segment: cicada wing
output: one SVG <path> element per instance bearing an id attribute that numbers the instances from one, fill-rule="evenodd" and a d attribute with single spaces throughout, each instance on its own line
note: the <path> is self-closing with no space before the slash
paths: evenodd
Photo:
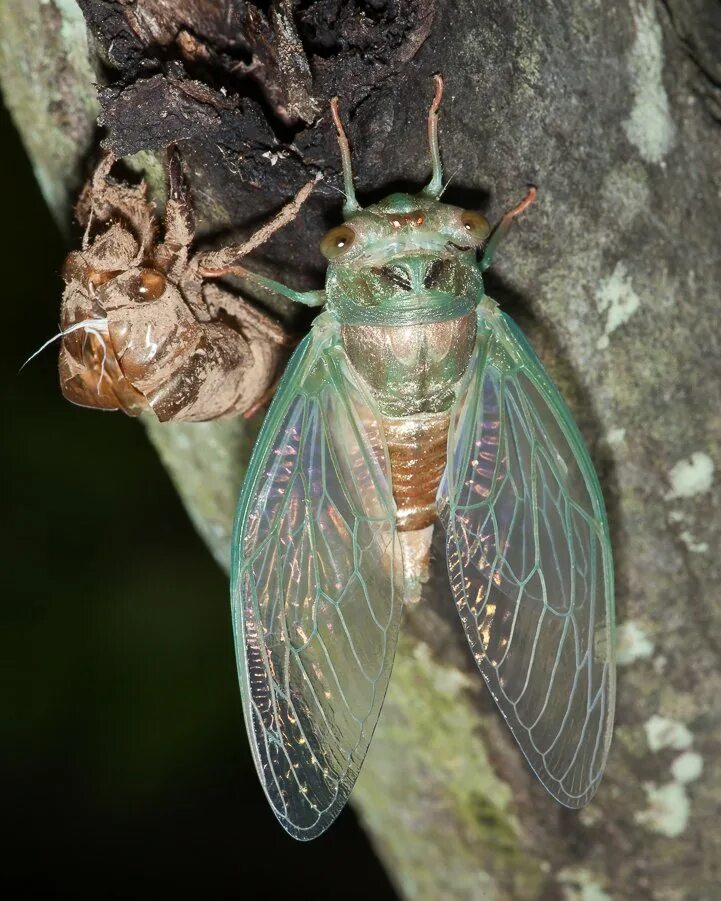
<path id="1" fill-rule="evenodd" d="M 337 325 L 328 313 L 321 316 L 293 357 L 260 434 L 240 497 L 233 540 L 232 599 L 239 675 L 247 729 L 258 773 L 274 812 L 287 831 L 297 839 L 311 839 L 325 831 L 343 807 L 360 770 L 384 700 L 396 646 L 402 605 L 402 564 L 397 539 L 387 451 L 375 406 L 348 362 L 339 341 Z"/>
<path id="2" fill-rule="evenodd" d="M 612 730 L 615 689 L 613 571 L 610 542 L 601 490 L 583 440 L 559 392 L 517 326 L 486 301 L 479 316 L 479 337 L 472 371 L 458 399 L 450 427 L 448 468 L 439 489 L 439 510 L 447 531 L 447 562 L 453 593 L 474 657 L 500 709 L 535 773 L 550 793 L 565 806 L 584 806 L 596 791 L 605 766 Z"/>

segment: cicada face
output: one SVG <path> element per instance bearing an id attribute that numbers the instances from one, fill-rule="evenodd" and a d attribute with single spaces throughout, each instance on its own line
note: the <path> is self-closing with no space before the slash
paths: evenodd
<path id="1" fill-rule="evenodd" d="M 423 195 L 393 194 L 382 201 L 350 215 L 344 224 L 332 229 L 322 241 L 321 250 L 329 261 L 326 285 L 327 304 L 343 324 L 388 325 L 408 325 L 446 321 L 466 315 L 474 310 L 483 294 L 483 284 L 477 260 L 477 250 L 491 231 L 484 217 Z"/>

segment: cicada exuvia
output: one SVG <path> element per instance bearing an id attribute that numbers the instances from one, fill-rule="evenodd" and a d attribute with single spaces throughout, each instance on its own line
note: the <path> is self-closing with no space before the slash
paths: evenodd
<path id="1" fill-rule="evenodd" d="M 135 186 L 109 180 L 116 159 L 107 152 L 101 159 L 78 204 L 78 218 L 85 227 L 82 248 L 68 255 L 63 270 L 65 286 L 61 308 L 61 331 L 52 340 L 61 339 L 59 366 L 61 390 L 67 399 L 82 406 L 111 410 L 119 409 L 132 416 L 151 412 L 161 421 L 207 421 L 240 414 L 249 415 L 268 401 L 294 341 L 273 319 L 224 285 L 209 281 L 211 271 L 245 256 L 291 219 L 310 194 L 317 179 L 309 181 L 275 217 L 244 242 L 209 251 L 194 251 L 195 217 L 178 149 L 170 146 L 166 156 L 168 192 L 162 233 L 145 183 Z"/>
<path id="2" fill-rule="evenodd" d="M 248 734 L 259 776 L 276 817 L 293 837 L 308 840 L 324 832 L 345 804 L 366 754 L 390 678 L 404 600 L 413 584 L 424 579 L 432 533 L 438 519 L 444 528 L 449 582 L 473 656 L 508 725 L 542 784 L 563 805 L 580 808 L 594 795 L 607 759 L 614 709 L 613 578 L 609 533 L 600 486 L 581 436 L 562 397 L 518 327 L 484 293 L 483 274 L 512 221 L 535 196 L 535 189 L 492 230 L 483 216 L 441 202 L 442 174 L 436 125 L 443 84 L 438 76 L 428 124 L 433 175 L 419 195 L 395 194 L 362 209 L 355 196 L 349 146 L 333 101 L 345 181 L 344 223 L 327 233 L 320 247 L 329 261 L 325 291 L 302 294 L 258 276 L 259 283 L 304 304 L 325 307 L 289 363 L 258 439 L 240 496 L 232 547 L 232 604 L 241 690 Z"/>

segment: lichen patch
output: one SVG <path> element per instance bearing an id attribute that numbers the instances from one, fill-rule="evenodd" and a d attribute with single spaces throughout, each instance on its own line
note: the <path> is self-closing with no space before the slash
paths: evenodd
<path id="1" fill-rule="evenodd" d="M 709 549 L 708 543 L 703 541 L 698 541 L 690 531 L 685 530 L 680 533 L 680 537 L 690 552 L 695 553 L 706 553 Z"/>
<path id="2" fill-rule="evenodd" d="M 564 901 L 611 901 L 611 897 L 603 888 L 593 873 L 586 869 L 578 867 L 569 867 L 560 871 L 557 878 L 562 887 Z"/>
<path id="3" fill-rule="evenodd" d="M 604 205 L 618 223 L 619 229 L 629 227 L 636 217 L 648 211 L 650 200 L 650 189 L 647 171 L 643 163 L 636 158 L 610 171 L 604 181 L 601 194 Z"/>
<path id="4" fill-rule="evenodd" d="M 640 305 L 640 300 L 631 283 L 631 279 L 623 262 L 618 262 L 612 274 L 602 281 L 596 294 L 596 301 L 599 311 L 606 314 L 606 322 L 603 335 L 597 340 L 597 348 L 602 349 L 609 347 L 609 336 L 621 325 L 627 321 L 638 309 Z"/>
<path id="5" fill-rule="evenodd" d="M 633 105 L 629 116 L 624 123 L 624 130 L 629 141 L 638 151 L 644 161 L 657 164 L 661 162 L 673 145 L 675 129 L 663 80 L 663 68 L 664 62 L 662 29 L 657 17 L 654 4 L 649 1 L 635 4 L 634 16 L 636 36 L 628 58 L 628 66 L 633 92 Z"/>
<path id="6" fill-rule="evenodd" d="M 671 772 L 675 781 L 681 784 L 685 785 L 699 778 L 703 770 L 703 759 L 699 753 L 691 750 L 687 750 L 677 757 L 671 766 Z"/>
<path id="7" fill-rule="evenodd" d="M 670 838 L 676 837 L 683 833 L 688 822 L 690 807 L 688 796 L 683 785 L 677 782 L 672 782 L 665 785 L 657 786 L 651 783 L 644 785 L 648 804 L 646 809 L 637 813 L 635 818 L 638 823 L 653 831 Z"/>
<path id="8" fill-rule="evenodd" d="M 619 626 L 617 648 L 617 664 L 626 665 L 651 657 L 654 650 L 654 644 L 643 626 L 636 621 L 628 620 Z"/>
<path id="9" fill-rule="evenodd" d="M 681 460 L 673 466 L 669 473 L 670 490 L 665 496 L 666 501 L 678 498 L 687 498 L 706 492 L 711 488 L 715 469 L 713 460 L 704 452 L 696 451 L 689 458 Z"/>
<path id="10" fill-rule="evenodd" d="M 693 742 L 693 736 L 685 724 L 654 714 L 644 725 L 648 746 L 653 753 L 666 748 L 671 748 L 677 750 L 684 750 L 690 747 Z"/>

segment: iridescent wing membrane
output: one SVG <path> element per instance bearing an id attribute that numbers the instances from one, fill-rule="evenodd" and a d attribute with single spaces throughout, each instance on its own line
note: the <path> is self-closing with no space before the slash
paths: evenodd
<path id="1" fill-rule="evenodd" d="M 513 322 L 486 300 L 480 309 L 478 346 L 452 419 L 447 470 L 439 490 L 439 510 L 447 532 L 447 562 L 453 593 L 472 652 L 493 696 L 534 771 L 551 794 L 567 807 L 583 807 L 595 792 L 604 768 L 612 729 L 615 686 L 613 650 L 613 575 L 609 535 L 600 487 L 583 441 L 566 405 L 523 335 Z"/>
<path id="2" fill-rule="evenodd" d="M 273 810 L 285 829 L 297 839 L 311 839 L 324 831 L 342 809 L 359 772 L 384 699 L 396 645 L 402 602 L 402 569 L 386 451 L 375 407 L 340 348 L 337 326 L 329 313 L 322 315 L 293 357 L 258 439 L 240 499 L 233 542 L 233 612 L 241 691 L 250 742 L 258 772 Z"/>

